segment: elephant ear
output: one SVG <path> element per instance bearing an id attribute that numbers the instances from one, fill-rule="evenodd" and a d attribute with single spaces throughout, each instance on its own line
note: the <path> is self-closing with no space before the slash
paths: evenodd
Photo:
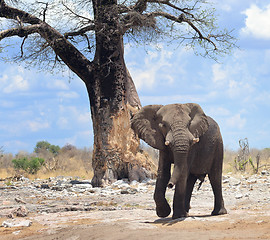
<path id="1" fill-rule="evenodd" d="M 131 120 L 131 128 L 133 129 L 140 139 L 144 140 L 147 143 L 154 148 L 161 150 L 166 148 L 165 147 L 164 142 L 164 138 L 162 134 L 159 129 L 159 122 L 156 115 L 157 111 L 164 105 L 149 105 L 144 107 L 139 111 L 135 114 Z"/>
<path id="2" fill-rule="evenodd" d="M 188 103 L 186 104 L 185 104 L 190 110 L 189 116 L 191 117 L 191 120 L 189 128 L 190 132 L 192 133 L 195 138 L 198 138 L 204 134 L 208 130 L 209 124 L 207 118 L 207 117 L 200 106 L 200 105 L 193 103 Z"/>

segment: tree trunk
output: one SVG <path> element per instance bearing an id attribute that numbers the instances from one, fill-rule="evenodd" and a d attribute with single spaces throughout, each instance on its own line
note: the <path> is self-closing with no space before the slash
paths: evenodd
<path id="1" fill-rule="evenodd" d="M 15 35 L 27 37 L 28 34 L 37 33 L 50 45 L 56 54 L 85 84 L 89 95 L 94 132 L 94 149 L 92 165 L 93 165 L 94 175 L 92 182 L 94 186 L 100 186 L 118 179 L 125 178 L 132 180 L 142 180 L 151 176 L 154 169 L 154 164 L 143 154 L 139 153 L 139 139 L 135 137 L 130 125 L 130 118 L 133 112 L 140 108 L 141 106 L 134 84 L 124 62 L 123 30 L 119 23 L 117 0 L 92 0 L 94 12 L 96 47 L 95 57 L 93 61 L 88 60 L 84 55 L 59 32 L 45 22 L 34 16 L 23 11 L 7 6 L 4 2 L 0 0 L 1 17 L 5 17 L 9 19 L 22 20 L 28 24 L 32 24 L 30 31 L 27 24 L 24 29 L 16 33 L 16 29 L 8 32 L 11 36 Z"/>
<path id="2" fill-rule="evenodd" d="M 94 174 L 92 181 L 93 186 L 101 186 L 122 178 L 127 178 L 130 180 L 142 180 L 146 178 L 151 177 L 154 165 L 147 157 L 139 152 L 139 139 L 135 136 L 133 131 L 130 126 L 130 120 L 132 113 L 140 108 L 141 106 L 134 84 L 124 62 L 123 36 L 119 33 L 115 13 L 118 11 L 114 11 L 115 1 L 106 1 L 94 0 L 93 3 L 96 22 L 100 23 L 100 29 L 97 29 L 96 36 L 96 52 L 94 60 L 94 78 L 86 84 L 90 100 L 94 134 L 94 147 L 92 163 Z"/>

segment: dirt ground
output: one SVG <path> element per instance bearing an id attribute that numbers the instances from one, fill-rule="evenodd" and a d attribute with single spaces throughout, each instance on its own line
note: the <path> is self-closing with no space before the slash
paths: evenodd
<path id="1" fill-rule="evenodd" d="M 32 204 L 36 203 L 45 204 L 41 199 L 47 201 L 46 206 L 54 208 L 61 203 L 67 203 L 71 201 L 77 206 L 91 202 L 99 205 L 99 209 L 83 211 L 76 211 L 80 208 L 67 211 L 57 211 L 46 212 L 32 210 L 24 219 L 30 220 L 33 224 L 29 227 L 14 227 L 8 228 L 0 227 L 0 239 L 7 240 L 15 240 L 19 239 L 28 240 L 44 239 L 48 240 L 59 239 L 71 240 L 84 239 L 128 240 L 175 239 L 221 239 L 225 240 L 234 239 L 270 239 L 270 176 L 257 179 L 240 178 L 240 183 L 231 181 L 224 181 L 224 198 L 228 214 L 219 216 L 210 216 L 213 205 L 213 195 L 209 183 L 204 183 L 201 191 L 194 190 L 191 204 L 190 217 L 183 219 L 172 220 L 171 217 L 161 219 L 156 216 L 154 202 L 152 198 L 154 187 L 153 185 L 146 185 L 143 191 L 132 194 L 118 194 L 104 195 L 100 194 L 84 195 L 79 195 L 76 197 L 51 198 L 49 202 L 43 196 L 37 194 L 34 200 L 32 195 L 32 200 L 24 193 L 17 190 L 12 191 L 5 191 L 0 198 L 0 203 L 8 205 L 9 198 L 20 197 Z M 167 199 L 172 203 L 173 190 L 168 190 Z M 2 217 L 0 220 L 0 224 L 8 218 Z"/>

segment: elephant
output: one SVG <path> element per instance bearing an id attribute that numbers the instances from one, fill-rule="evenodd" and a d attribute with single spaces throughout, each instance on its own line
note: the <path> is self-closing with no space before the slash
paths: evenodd
<path id="1" fill-rule="evenodd" d="M 195 182 L 199 179 L 201 184 L 206 176 L 208 175 L 214 195 L 214 208 L 211 215 L 217 215 L 226 214 L 227 212 L 224 206 L 224 202 L 222 194 L 222 176 L 223 154 L 223 141 L 218 124 L 210 117 L 206 116 L 199 104 L 193 103 L 187 103 L 183 104 L 155 105 L 149 105 L 142 108 L 131 118 L 131 127 L 138 136 L 141 139 L 154 148 L 159 149 L 159 159 L 157 177 L 154 195 L 154 200 L 156 204 L 156 212 L 158 216 L 164 218 L 170 215 L 171 209 L 165 197 L 166 189 L 175 187 L 173 202 L 173 212 L 172 219 L 187 217 L 190 207 L 190 201 Z M 171 164 L 175 164 L 173 170 L 171 175 Z"/>

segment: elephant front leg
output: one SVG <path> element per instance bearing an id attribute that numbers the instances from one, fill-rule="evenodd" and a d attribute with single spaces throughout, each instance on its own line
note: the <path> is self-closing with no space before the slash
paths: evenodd
<path id="1" fill-rule="evenodd" d="M 175 219 L 185 217 L 189 216 L 188 215 L 187 210 L 185 205 L 186 201 L 185 202 L 186 193 L 186 189 L 187 177 L 185 173 L 179 180 L 175 186 L 175 190 L 173 204 L 173 214 L 172 218 Z"/>
<path id="2" fill-rule="evenodd" d="M 197 177 L 191 174 L 188 176 L 186 188 L 185 203 L 185 208 L 187 213 L 189 212 L 190 208 L 190 203 L 193 189 L 195 184 L 197 180 Z"/>
<path id="3" fill-rule="evenodd" d="M 156 205 L 156 212 L 158 216 L 163 218 L 168 216 L 170 214 L 171 210 L 171 209 L 165 197 L 166 190 L 171 174 L 170 172 L 171 164 L 168 153 L 165 152 L 160 150 L 159 157 L 158 175 L 157 177 L 156 186 L 154 194 L 154 198 Z"/>

